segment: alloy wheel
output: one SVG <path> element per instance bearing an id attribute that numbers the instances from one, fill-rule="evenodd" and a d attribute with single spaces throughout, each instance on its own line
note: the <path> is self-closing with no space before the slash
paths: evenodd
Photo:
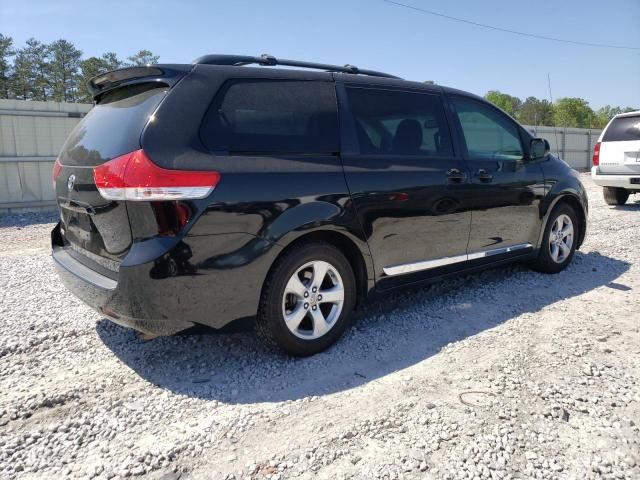
<path id="1" fill-rule="evenodd" d="M 290 332 L 300 338 L 307 340 L 315 340 L 326 334 L 336 323 L 343 308 L 345 297 L 343 281 L 337 269 L 327 261 L 312 261 L 301 266 L 291 277 L 285 287 L 282 302 L 282 310 L 285 323 Z"/>
<path id="2" fill-rule="evenodd" d="M 550 231 L 549 238 L 549 246 L 551 259 L 556 263 L 563 263 L 570 255 L 574 240 L 574 230 L 573 223 L 570 217 L 565 214 L 561 214 L 555 220 Z"/>

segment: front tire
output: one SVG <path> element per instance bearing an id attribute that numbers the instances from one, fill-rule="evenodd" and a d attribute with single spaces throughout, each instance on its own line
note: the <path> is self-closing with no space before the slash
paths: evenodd
<path id="1" fill-rule="evenodd" d="M 544 232 L 543 239 L 538 258 L 532 262 L 532 267 L 539 272 L 548 273 L 558 273 L 568 266 L 574 255 L 577 243 L 579 228 L 577 217 L 574 209 L 569 205 L 564 203 L 555 207 L 549 216 Z"/>
<path id="2" fill-rule="evenodd" d="M 339 249 L 330 244 L 314 242 L 300 244 L 288 251 L 277 261 L 264 285 L 256 325 L 258 335 L 294 356 L 309 356 L 324 350 L 337 341 L 348 324 L 356 302 L 356 283 L 353 271 L 348 261 Z"/>
<path id="3" fill-rule="evenodd" d="M 603 193 L 605 202 L 609 205 L 624 205 L 628 199 L 630 192 L 623 188 L 615 187 L 603 187 Z"/>

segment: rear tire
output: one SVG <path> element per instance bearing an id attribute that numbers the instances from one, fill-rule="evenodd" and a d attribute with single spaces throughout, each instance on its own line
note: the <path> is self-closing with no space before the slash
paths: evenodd
<path id="1" fill-rule="evenodd" d="M 554 208 L 549 217 L 546 225 L 538 258 L 532 262 L 532 267 L 537 271 L 544 273 L 558 273 L 568 266 L 574 255 L 578 239 L 579 225 L 577 216 L 573 208 L 569 204 L 563 203 Z"/>
<path id="2" fill-rule="evenodd" d="M 609 205 L 624 205 L 628 199 L 630 192 L 623 188 L 615 187 L 603 187 L 603 193 L 605 202 Z"/>
<path id="3" fill-rule="evenodd" d="M 290 355 L 304 357 L 323 351 L 337 341 L 347 326 L 356 303 L 356 283 L 354 274 L 348 261 L 340 250 L 331 244 L 316 242 L 308 242 L 294 247 L 283 255 L 272 268 L 263 288 L 256 324 L 256 333 L 270 343 L 275 344 Z"/>

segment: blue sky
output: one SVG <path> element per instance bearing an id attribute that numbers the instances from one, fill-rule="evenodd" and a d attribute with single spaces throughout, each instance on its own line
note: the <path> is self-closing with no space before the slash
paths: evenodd
<path id="1" fill-rule="evenodd" d="M 0 0 L 0 32 L 13 37 L 18 47 L 31 36 L 46 42 L 64 38 L 71 41 L 88 56 L 114 50 L 123 58 L 145 47 L 161 57 L 161 62 L 188 62 L 205 53 L 271 54 L 282 57 L 342 64 L 346 63 L 389 72 L 411 80 L 434 80 L 438 83 L 481 94 L 493 88 L 524 98 L 530 95 L 548 99 L 547 72 L 551 74 L 553 99 L 568 96 L 584 97 L 595 109 L 607 104 L 640 107 L 640 51 L 586 47 L 527 38 L 459 23 L 391 5 L 380 0 L 261 0 L 190 1 L 140 0 L 93 2 L 70 0 Z M 588 42 L 640 46 L 640 0 L 539 0 L 528 2 L 508 0 L 460 0 L 453 2 L 426 0 L 398 0 L 404 3 L 479 22 L 531 33 Z"/>

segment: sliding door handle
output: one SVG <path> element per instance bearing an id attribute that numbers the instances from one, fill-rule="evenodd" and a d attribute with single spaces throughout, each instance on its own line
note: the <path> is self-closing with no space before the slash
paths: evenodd
<path id="1" fill-rule="evenodd" d="M 480 169 L 476 172 L 475 177 L 477 178 L 482 182 L 491 182 L 493 179 L 493 175 L 484 169 Z"/>
<path id="2" fill-rule="evenodd" d="M 453 168 L 447 171 L 447 177 L 449 181 L 449 182 L 456 183 L 460 183 L 466 180 L 466 174 L 462 171 L 461 170 L 456 168 Z"/>

